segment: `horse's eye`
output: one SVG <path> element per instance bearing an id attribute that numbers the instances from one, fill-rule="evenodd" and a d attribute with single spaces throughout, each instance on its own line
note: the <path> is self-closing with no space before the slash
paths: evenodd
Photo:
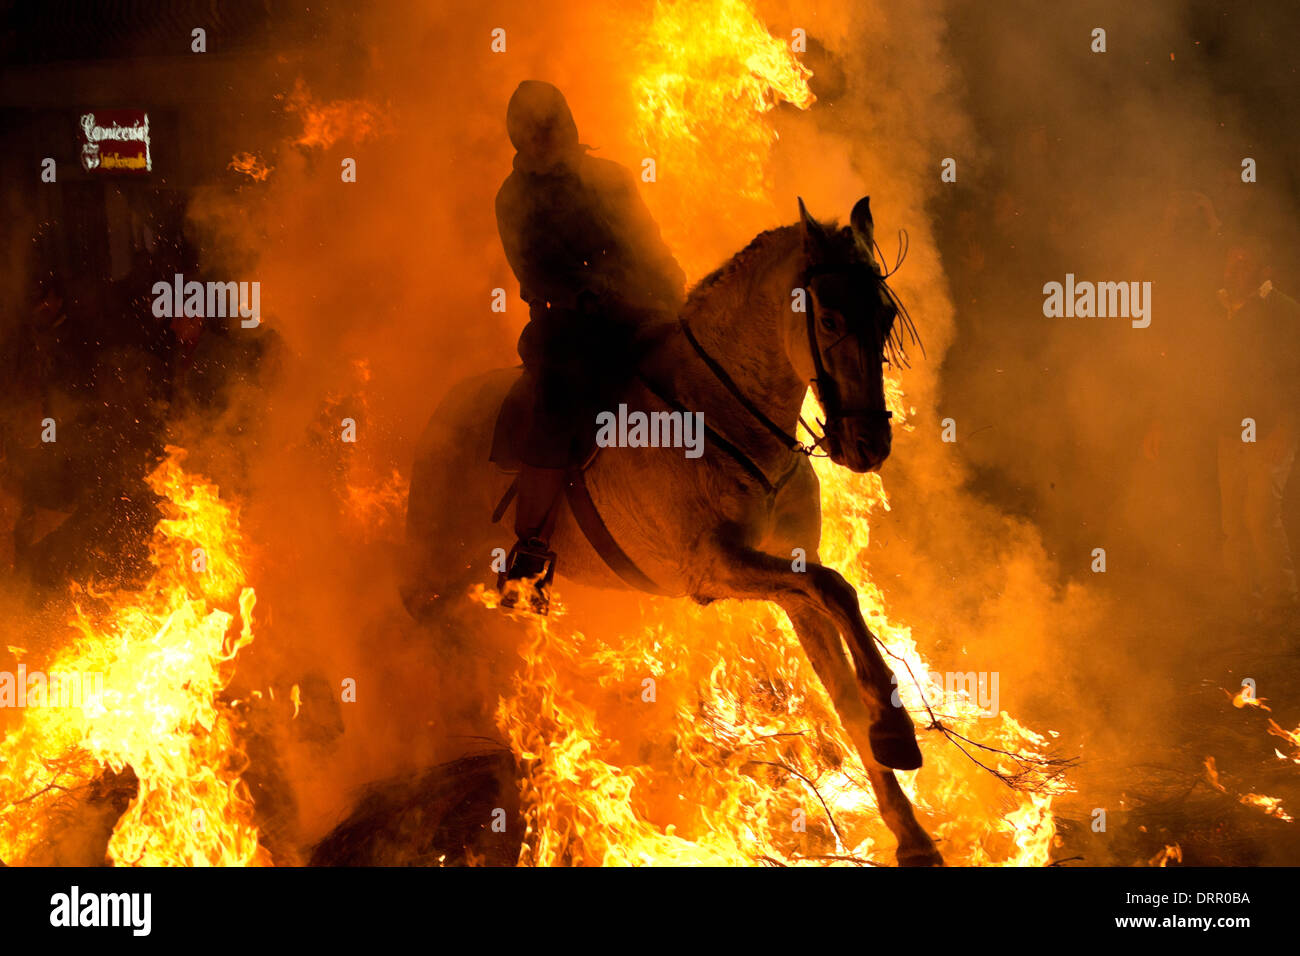
<path id="1" fill-rule="evenodd" d="M 823 315 L 820 320 L 822 326 L 826 331 L 831 332 L 835 331 L 836 326 L 833 318 Z"/>

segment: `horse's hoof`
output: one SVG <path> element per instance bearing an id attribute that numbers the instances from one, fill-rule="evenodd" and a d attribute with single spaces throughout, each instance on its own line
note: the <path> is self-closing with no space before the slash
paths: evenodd
<path id="1" fill-rule="evenodd" d="M 899 847 L 896 853 L 896 860 L 899 867 L 941 867 L 945 865 L 942 856 L 934 846 L 931 844 L 927 846 L 917 846 L 906 849 Z"/>
<path id="2" fill-rule="evenodd" d="M 881 765 L 890 769 L 909 771 L 922 767 L 922 757 L 910 719 L 903 711 L 906 727 L 891 727 L 878 724 L 872 727 L 869 732 L 869 741 L 873 757 Z"/>

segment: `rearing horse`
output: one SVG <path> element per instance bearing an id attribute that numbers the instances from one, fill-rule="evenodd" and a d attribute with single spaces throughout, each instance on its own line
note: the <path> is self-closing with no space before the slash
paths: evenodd
<path id="1" fill-rule="evenodd" d="M 884 396 L 884 362 L 902 352 L 904 331 L 916 335 L 876 263 L 869 201 L 861 199 L 844 228 L 817 223 L 800 203 L 801 222 L 765 232 L 693 290 L 676 325 L 662 332 L 622 398 L 631 409 L 666 410 L 666 405 L 704 412 L 708 435 L 703 458 L 686 458 L 678 447 L 604 449 L 585 472 L 586 485 L 609 534 L 638 574 L 662 593 L 707 602 L 718 599 L 774 601 L 783 608 L 863 761 L 886 824 L 898 840 L 897 859 L 901 865 L 940 865 L 942 860 L 890 768 L 915 769 L 922 764 L 910 716 L 892 703 L 893 676 L 860 612 L 856 591 L 838 572 L 817 562 L 821 520 L 818 478 L 793 437 L 809 382 L 813 385 L 826 418 L 823 446 L 833 461 L 860 473 L 878 469 L 890 453 L 892 433 Z M 461 382 L 444 398 L 421 439 L 413 469 L 408 513 L 409 581 L 403 596 L 413 615 L 424 616 L 441 601 L 461 597 L 475 583 L 492 583 L 488 557 L 505 536 L 491 518 L 511 479 L 488 461 L 497 411 L 519 370 L 502 369 Z M 616 575 L 584 536 L 570 509 L 563 509 L 553 536 L 560 576 L 598 587 L 629 589 L 626 570 Z M 803 548 L 809 559 L 804 572 L 792 570 L 792 549 Z M 842 651 L 841 637 L 851 652 L 852 666 Z"/>

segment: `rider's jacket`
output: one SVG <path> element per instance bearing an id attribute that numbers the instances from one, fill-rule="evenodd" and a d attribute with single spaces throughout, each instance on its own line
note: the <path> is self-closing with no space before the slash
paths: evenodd
<path id="1" fill-rule="evenodd" d="M 574 357 L 573 349 L 598 345 L 603 329 L 617 337 L 650 314 L 675 314 L 682 301 L 685 278 L 638 193 L 633 176 L 617 163 L 588 156 L 588 148 L 578 143 L 576 126 L 563 96 L 551 85 L 530 80 L 519 87 L 508 106 L 507 127 L 517 151 L 513 170 L 495 198 L 498 227 L 508 261 L 520 284 L 521 297 L 530 305 L 530 320 L 519 341 L 519 352 L 526 365 L 542 372 L 551 361 Z"/>

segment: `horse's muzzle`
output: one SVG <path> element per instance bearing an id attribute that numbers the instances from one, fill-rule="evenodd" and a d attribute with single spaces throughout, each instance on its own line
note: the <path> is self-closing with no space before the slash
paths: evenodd
<path id="1" fill-rule="evenodd" d="M 834 462 L 858 473 L 877 472 L 890 455 L 892 443 L 892 430 L 887 420 L 883 421 L 860 418 L 848 418 L 836 423 L 827 433 L 827 452 Z"/>

